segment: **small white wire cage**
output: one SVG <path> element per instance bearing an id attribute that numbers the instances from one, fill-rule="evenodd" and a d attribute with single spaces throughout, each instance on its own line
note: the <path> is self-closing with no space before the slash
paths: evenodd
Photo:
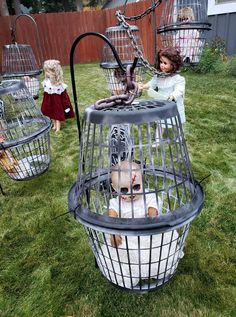
<path id="1" fill-rule="evenodd" d="M 207 22 L 207 8 L 205 0 L 165 0 L 159 27 L 157 31 L 160 35 L 162 48 L 169 47 L 174 47 L 179 50 L 184 62 L 185 66 L 190 65 L 196 65 L 199 63 L 206 40 L 206 32 L 211 29 L 211 24 Z"/>
<path id="2" fill-rule="evenodd" d="M 102 59 L 100 65 L 104 72 L 107 80 L 108 88 L 112 95 L 119 95 L 124 94 L 126 88 L 125 83 L 126 76 L 119 67 L 111 49 L 109 45 L 106 43 L 103 48 Z M 132 42 L 129 35 L 124 27 L 120 25 L 121 26 L 117 26 L 106 28 L 106 36 L 114 47 L 124 67 L 128 65 L 132 65 L 136 54 L 135 50 L 132 45 Z M 135 40 L 137 44 L 137 48 L 141 51 L 143 51 L 143 46 L 139 34 L 139 30 L 137 26 L 133 25 L 130 27 L 130 31 Z M 137 82 L 143 82 L 144 72 L 145 74 L 144 68 L 140 62 L 138 62 L 134 72 L 135 80 Z"/>
<path id="3" fill-rule="evenodd" d="M 40 44 L 38 31 L 36 22 L 32 17 L 24 14 L 18 16 L 15 20 L 11 29 L 12 31 L 12 44 L 2 46 L 2 67 L 1 74 L 4 80 L 8 80 L 19 79 L 24 81 L 27 88 L 34 99 L 38 99 L 39 89 L 39 76 L 42 71 L 42 60 L 42 56 L 37 60 L 34 54 L 31 46 L 27 44 L 18 44 L 16 41 L 16 24 L 17 20 L 23 16 L 25 16 L 31 20 L 34 24 L 37 36 L 37 40 L 38 48 L 41 53 L 37 55 L 42 55 L 42 49 Z"/>
<path id="4" fill-rule="evenodd" d="M 50 162 L 50 144 L 49 133 L 51 125 L 51 120 L 43 116 L 36 105 L 34 100 L 22 80 L 7 80 L 0 82 L 0 166 L 12 180 L 25 180 L 33 178 L 43 173 L 48 169 Z"/>
<path id="5" fill-rule="evenodd" d="M 83 224 L 87 233 L 96 262 L 103 275 L 114 285 L 123 289 L 135 292 L 146 292 L 159 288 L 169 281 L 174 276 L 180 260 L 183 256 L 184 245 L 191 221 L 198 215 L 202 208 L 204 198 L 201 186 L 195 181 L 192 171 L 185 140 L 178 111 L 175 103 L 155 100 L 139 100 L 130 105 L 122 105 L 96 110 L 93 105 L 85 110 L 80 149 L 79 169 L 77 182 L 71 187 L 69 194 L 69 209 L 78 221 Z"/>

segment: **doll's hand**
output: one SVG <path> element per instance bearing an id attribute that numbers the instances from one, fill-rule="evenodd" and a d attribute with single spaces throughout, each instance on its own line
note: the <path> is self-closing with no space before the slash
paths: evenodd
<path id="1" fill-rule="evenodd" d="M 116 248 L 121 244 L 122 244 L 122 237 L 118 235 L 111 235 L 111 245 Z"/>
<path id="2" fill-rule="evenodd" d="M 149 217 L 156 217 L 158 214 L 158 210 L 157 209 L 153 207 L 149 207 L 148 209 L 148 213 Z"/>

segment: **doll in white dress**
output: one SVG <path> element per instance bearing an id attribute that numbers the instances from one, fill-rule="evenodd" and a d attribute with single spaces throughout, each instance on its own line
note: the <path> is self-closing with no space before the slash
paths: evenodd
<path id="1" fill-rule="evenodd" d="M 130 235 L 125 235 L 105 234 L 104 239 L 98 252 L 97 262 L 102 272 L 110 281 L 120 286 L 128 288 L 134 288 L 141 280 L 159 280 L 168 279 L 173 273 L 177 266 L 179 253 L 178 246 L 179 236 L 176 230 L 159 234 L 147 235 L 137 235 L 135 232 Z M 112 185 L 118 196 L 109 200 L 109 216 L 117 218 L 145 218 L 156 217 L 162 213 L 162 199 L 153 191 L 143 190 L 143 180 L 140 165 L 134 162 L 122 161 L 113 167 L 111 177 Z"/>
<path id="2" fill-rule="evenodd" d="M 167 100 L 176 102 L 182 125 L 186 121 L 185 114 L 184 100 L 185 90 L 185 78 L 179 74 L 177 72 L 182 65 L 182 59 L 179 51 L 171 47 L 159 50 L 157 57 L 157 64 L 156 68 L 160 73 L 153 76 L 153 78 L 147 83 L 143 85 L 139 85 L 139 89 L 147 89 L 147 92 L 150 97 L 160 100 Z M 162 131 L 156 129 L 156 142 L 158 142 L 163 133 L 163 128 Z M 162 72 L 164 76 L 160 76 Z"/>

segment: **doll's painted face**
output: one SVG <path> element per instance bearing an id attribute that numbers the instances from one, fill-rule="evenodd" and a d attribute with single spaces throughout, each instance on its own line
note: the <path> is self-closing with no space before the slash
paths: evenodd
<path id="1" fill-rule="evenodd" d="M 119 195 L 121 199 L 127 202 L 138 200 L 141 196 L 140 194 L 143 192 L 142 181 L 142 177 L 140 167 L 138 164 L 134 163 L 130 164 L 129 162 L 124 161 L 122 162 L 121 162 L 120 166 L 116 168 L 116 166 L 114 167 L 111 178 L 112 180 L 112 186 Z M 129 171 L 131 167 L 132 171 Z"/>
<path id="2" fill-rule="evenodd" d="M 173 69 L 173 67 L 172 63 L 167 57 L 163 56 L 161 56 L 160 59 L 160 68 L 161 72 L 166 73 L 171 73 Z"/>

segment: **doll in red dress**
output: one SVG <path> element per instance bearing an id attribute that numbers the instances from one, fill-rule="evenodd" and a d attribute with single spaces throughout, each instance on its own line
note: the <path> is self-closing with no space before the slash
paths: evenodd
<path id="1" fill-rule="evenodd" d="M 52 60 L 46 60 L 43 67 L 45 76 L 45 78 L 42 83 L 44 91 L 43 100 L 41 108 L 42 113 L 52 119 L 53 125 L 52 129 L 56 131 L 56 132 L 60 131 L 61 125 L 61 121 L 64 121 L 69 118 L 73 118 L 75 116 L 70 100 L 69 96 L 66 90 L 67 86 L 63 81 L 63 73 L 62 68 L 59 61 L 51 59 Z"/>

